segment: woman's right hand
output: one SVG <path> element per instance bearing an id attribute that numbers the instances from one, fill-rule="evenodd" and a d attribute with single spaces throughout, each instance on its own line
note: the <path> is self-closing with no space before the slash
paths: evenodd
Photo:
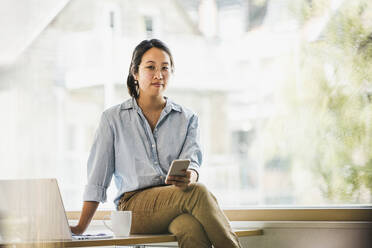
<path id="1" fill-rule="evenodd" d="M 84 202 L 82 210 L 78 224 L 75 226 L 70 226 L 71 232 L 78 235 L 83 234 L 86 229 L 91 221 L 97 208 L 98 208 L 99 202 L 91 201 L 84 201 Z"/>
<path id="2" fill-rule="evenodd" d="M 76 226 L 70 226 L 71 232 L 74 234 L 79 235 L 83 233 L 84 232 L 78 225 Z"/>

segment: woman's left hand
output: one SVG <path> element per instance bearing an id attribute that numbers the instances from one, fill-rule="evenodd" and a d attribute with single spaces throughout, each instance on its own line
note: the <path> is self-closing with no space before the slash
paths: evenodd
<path id="1" fill-rule="evenodd" d="M 186 190 L 190 183 L 195 183 L 197 179 L 197 172 L 194 170 L 185 170 L 183 176 L 170 176 L 166 179 L 165 183 L 167 184 L 171 184 L 184 190 L 185 188 Z"/>

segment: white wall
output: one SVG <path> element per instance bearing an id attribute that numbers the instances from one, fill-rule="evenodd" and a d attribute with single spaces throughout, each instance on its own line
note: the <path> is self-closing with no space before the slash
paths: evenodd
<path id="1" fill-rule="evenodd" d="M 239 222 L 233 223 L 234 227 L 250 227 L 255 226 L 264 228 L 264 236 L 245 237 L 240 239 L 243 247 L 248 248 L 256 247 L 263 248 L 347 248 L 372 248 L 372 222 L 319 222 L 312 222 Z"/>

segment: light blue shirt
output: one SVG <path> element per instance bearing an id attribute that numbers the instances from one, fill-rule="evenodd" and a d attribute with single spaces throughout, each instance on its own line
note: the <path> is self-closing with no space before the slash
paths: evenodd
<path id="1" fill-rule="evenodd" d="M 136 100 L 132 98 L 103 112 L 90 153 L 87 166 L 88 178 L 83 197 L 84 201 L 90 201 L 105 202 L 107 198 L 106 192 L 113 175 L 118 192 L 117 196 L 114 201 L 117 206 L 123 193 L 152 186 L 165 184 L 165 178 L 171 163 L 175 159 L 190 159 L 191 162 L 189 168 L 199 172 L 199 168 L 202 162 L 202 155 L 199 138 L 198 118 L 196 114 L 166 98 L 166 105 L 162 111 L 153 133 Z"/>

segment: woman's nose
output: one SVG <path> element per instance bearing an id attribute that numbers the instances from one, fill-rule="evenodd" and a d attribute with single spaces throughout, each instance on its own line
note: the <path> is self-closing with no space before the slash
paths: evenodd
<path id="1" fill-rule="evenodd" d="M 161 70 L 156 70 L 155 73 L 154 77 L 158 79 L 163 79 L 163 74 L 162 76 Z"/>

